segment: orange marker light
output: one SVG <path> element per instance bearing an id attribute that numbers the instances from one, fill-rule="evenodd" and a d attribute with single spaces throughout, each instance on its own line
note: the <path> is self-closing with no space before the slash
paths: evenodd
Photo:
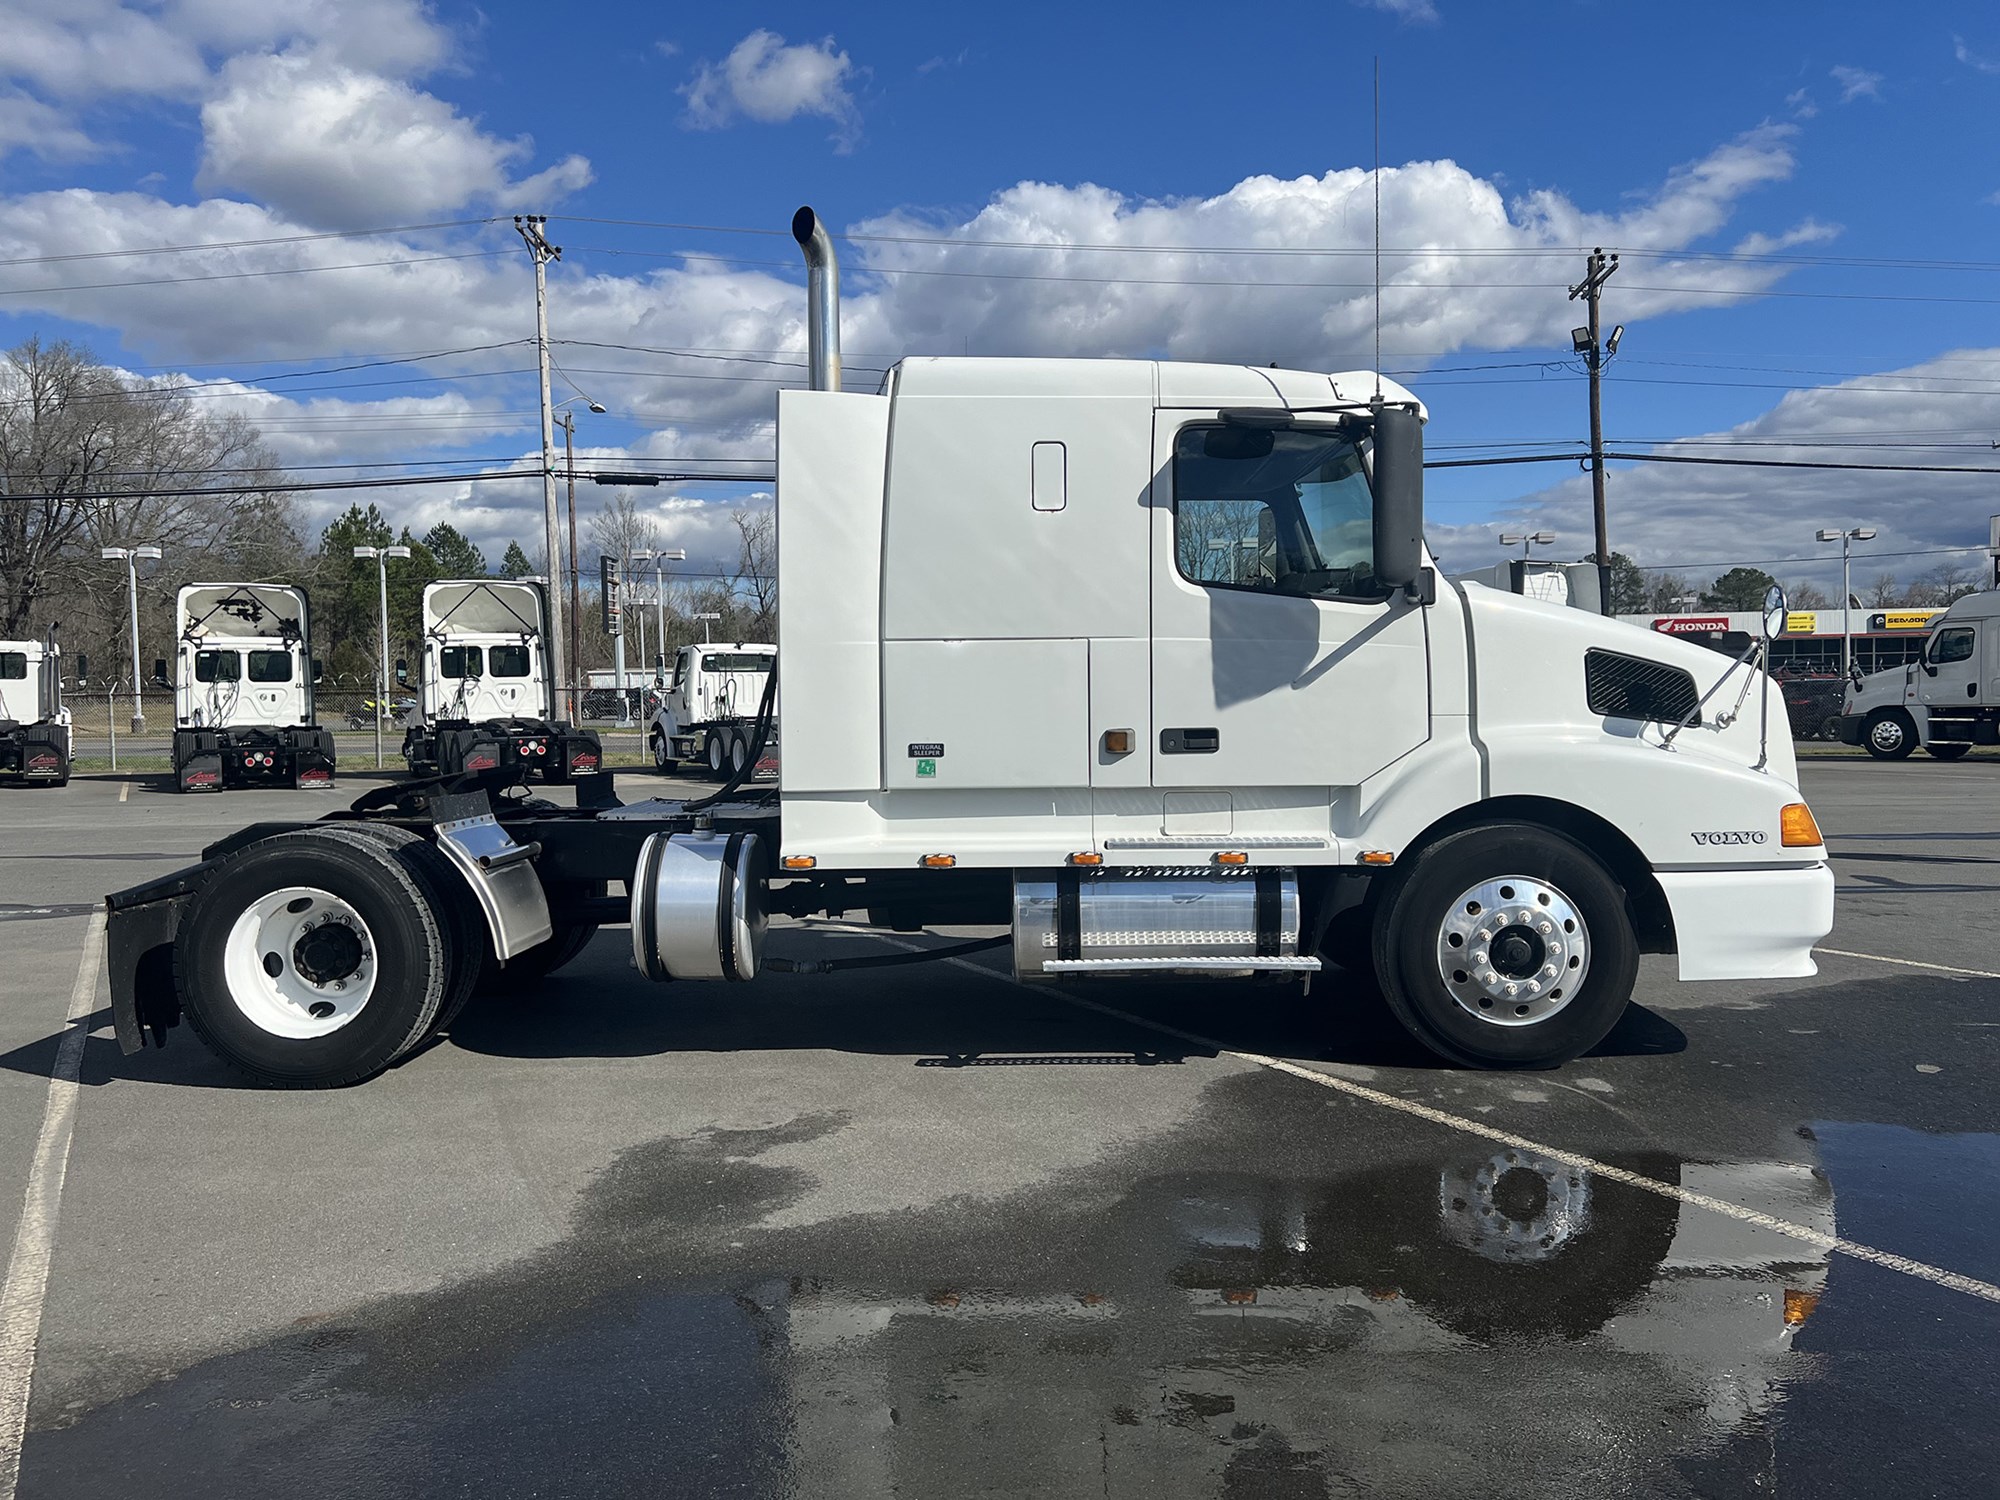
<path id="1" fill-rule="evenodd" d="M 1081 851 L 1068 855 L 1068 863 L 1074 866 L 1101 866 L 1104 861 L 1102 853 L 1093 851 Z"/>
<path id="2" fill-rule="evenodd" d="M 1813 815 L 1805 803 L 1787 804 L 1781 811 L 1781 842 L 1784 847 L 1809 847 L 1822 845 L 1823 839 Z"/>
<path id="3" fill-rule="evenodd" d="M 1106 730 L 1103 739 L 1104 749 L 1107 754 L 1116 755 L 1130 754 L 1133 747 L 1133 732 L 1128 729 Z"/>
<path id="4" fill-rule="evenodd" d="M 816 867 L 816 857 L 810 856 L 785 856 L 780 863 L 783 868 L 789 870 L 808 870 Z"/>
<path id="5" fill-rule="evenodd" d="M 1358 859 L 1361 864 L 1376 866 L 1387 866 L 1393 864 L 1396 857 L 1393 851 L 1379 850 L 1366 850 L 1359 854 Z"/>
<path id="6" fill-rule="evenodd" d="M 927 868 L 947 868 L 954 867 L 956 863 L 956 856 L 951 854 L 933 854 L 921 856 L 920 865 Z"/>
<path id="7" fill-rule="evenodd" d="M 1223 851 L 1216 854 L 1213 859 L 1218 865 L 1229 866 L 1243 866 L 1248 864 L 1249 858 L 1248 854 L 1240 851 Z"/>

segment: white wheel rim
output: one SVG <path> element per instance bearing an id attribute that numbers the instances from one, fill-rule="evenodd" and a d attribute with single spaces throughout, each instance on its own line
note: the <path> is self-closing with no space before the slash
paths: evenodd
<path id="1" fill-rule="evenodd" d="M 732 770 L 741 770 L 747 758 L 747 748 L 741 740 L 734 740 L 731 745 L 730 760 Z"/>
<path id="2" fill-rule="evenodd" d="M 711 771 L 719 772 L 723 764 L 723 753 L 720 739 L 712 736 L 708 742 L 708 763 Z"/>
<path id="3" fill-rule="evenodd" d="M 667 761 L 666 746 L 664 736 L 656 732 L 653 738 L 653 750 L 656 767 L 664 767 Z"/>
<path id="4" fill-rule="evenodd" d="M 229 932 L 224 951 L 224 978 L 229 997 L 246 1019 L 268 1034 L 300 1041 L 328 1035 L 350 1022 L 371 999 L 378 973 L 377 946 L 365 922 L 349 903 L 319 888 L 292 886 L 266 894 L 241 913 Z"/>
<path id="5" fill-rule="evenodd" d="M 1463 892 L 1446 912 L 1439 928 L 1436 947 L 1440 977 L 1460 1008 L 1483 1022 L 1508 1028 L 1538 1025 L 1565 1008 L 1587 979 L 1591 941 L 1581 914 L 1567 896 L 1548 881 L 1514 874 L 1485 881 Z"/>

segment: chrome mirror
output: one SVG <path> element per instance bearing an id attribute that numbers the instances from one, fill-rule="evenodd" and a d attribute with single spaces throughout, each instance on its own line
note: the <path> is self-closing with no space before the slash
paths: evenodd
<path id="1" fill-rule="evenodd" d="M 1782 586 L 1774 583 L 1767 591 L 1762 608 L 1762 632 L 1765 639 L 1769 640 L 1784 633 L 1787 620 L 1787 600 Z"/>

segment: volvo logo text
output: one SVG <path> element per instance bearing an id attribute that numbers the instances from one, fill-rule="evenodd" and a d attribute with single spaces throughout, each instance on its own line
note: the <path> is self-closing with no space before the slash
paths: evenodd
<path id="1" fill-rule="evenodd" d="M 1724 831 L 1695 831 L 1690 835 L 1698 845 L 1761 845 L 1767 841 L 1767 833 L 1757 830 L 1728 830 Z"/>

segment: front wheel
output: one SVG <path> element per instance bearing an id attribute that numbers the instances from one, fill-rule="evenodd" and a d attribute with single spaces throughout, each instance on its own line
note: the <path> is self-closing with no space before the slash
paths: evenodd
<path id="1" fill-rule="evenodd" d="M 653 760 L 656 770 L 663 772 L 670 772 L 678 765 L 677 760 L 672 756 L 668 740 L 664 731 L 656 728 L 651 735 L 651 745 Z"/>
<path id="2" fill-rule="evenodd" d="M 1971 747 L 1968 743 L 1942 742 L 1929 745 L 1925 747 L 1928 754 L 1935 758 L 1945 761 L 1955 761 L 1969 754 Z"/>
<path id="3" fill-rule="evenodd" d="M 1907 758 L 1916 748 L 1917 739 L 1912 723 L 1899 711 L 1879 711 L 1868 720 L 1863 739 L 1868 752 L 1874 758 L 1885 760 L 1899 760 Z"/>
<path id="4" fill-rule="evenodd" d="M 1637 976 L 1638 945 L 1623 891 L 1595 857 L 1566 837 L 1529 824 L 1492 824 L 1458 832 L 1425 849 L 1396 875 L 1379 908 L 1372 944 L 1377 976 L 1392 1012 L 1425 1047 L 1454 1062 L 1480 1068 L 1549 1068 L 1580 1055 L 1602 1040 L 1623 1013 Z"/>

